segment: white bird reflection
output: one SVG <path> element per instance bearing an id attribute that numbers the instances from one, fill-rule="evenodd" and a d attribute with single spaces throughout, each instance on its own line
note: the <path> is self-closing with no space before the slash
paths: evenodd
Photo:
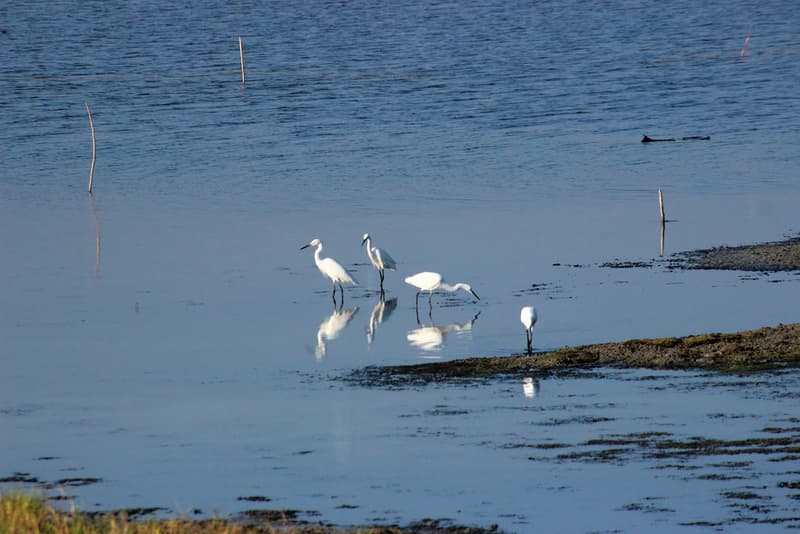
<path id="1" fill-rule="evenodd" d="M 539 393 L 540 389 L 540 385 L 538 380 L 536 380 L 531 377 L 525 377 L 523 380 L 523 393 L 526 397 L 531 398 L 536 397 Z"/>
<path id="2" fill-rule="evenodd" d="M 393 298 L 386 300 L 382 298 L 376 303 L 370 315 L 367 336 L 368 344 L 372 343 L 374 339 L 376 328 L 378 325 L 382 324 L 384 320 L 387 320 L 397 305 L 397 297 L 393 297 Z"/>
<path id="3" fill-rule="evenodd" d="M 317 359 L 321 359 L 326 355 L 327 349 L 326 341 L 335 340 L 352 319 L 359 309 L 359 306 L 347 309 L 334 309 L 333 313 L 324 320 L 320 325 L 317 334 L 317 344 L 315 350 L 315 355 Z"/>
<path id="4" fill-rule="evenodd" d="M 412 346 L 427 351 L 439 351 L 443 345 L 445 336 L 453 332 L 458 334 L 462 334 L 471 330 L 480 313 L 479 311 L 471 320 L 463 323 L 453 323 L 441 326 L 433 324 L 429 326 L 422 326 L 407 333 L 407 339 Z"/>

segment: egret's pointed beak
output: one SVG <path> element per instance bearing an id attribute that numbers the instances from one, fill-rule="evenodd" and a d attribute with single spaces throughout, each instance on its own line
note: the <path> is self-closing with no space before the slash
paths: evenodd
<path id="1" fill-rule="evenodd" d="M 475 296 L 476 299 L 480 300 L 480 297 L 476 294 L 474 290 L 470 289 L 471 293 Z"/>
<path id="2" fill-rule="evenodd" d="M 368 238 L 366 238 L 362 240 L 361 246 L 363 246 L 366 242 Z"/>
<path id="3" fill-rule="evenodd" d="M 307 248 L 311 246 L 310 242 L 309 244 L 307 244 L 301 247 L 300 250 L 306 249 Z"/>

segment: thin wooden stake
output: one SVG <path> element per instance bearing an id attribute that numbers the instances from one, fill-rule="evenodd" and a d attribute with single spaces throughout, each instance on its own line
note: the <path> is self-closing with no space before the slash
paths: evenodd
<path id="1" fill-rule="evenodd" d="M 663 225 L 666 221 L 663 200 L 662 191 L 659 187 L 658 191 L 659 201 L 660 216 L 661 218 L 661 222 Z"/>
<path id="2" fill-rule="evenodd" d="M 660 227 L 660 256 L 663 256 L 664 251 L 665 237 L 665 224 L 663 220 L 662 221 Z"/>
<path id="3" fill-rule="evenodd" d="M 92 157 L 88 187 L 88 191 L 91 195 L 93 187 L 93 180 L 96 158 L 96 144 L 95 131 L 91 112 L 90 107 L 88 101 L 85 103 L 90 125 L 92 141 Z"/>
<path id="4" fill-rule="evenodd" d="M 243 37 L 239 36 L 239 43 L 240 59 L 241 71 L 242 83 L 242 87 L 245 87 L 246 83 L 245 76 L 245 69 L 243 53 L 243 47 L 242 38 Z"/>
<path id="5" fill-rule="evenodd" d="M 745 40 L 742 48 L 740 52 L 740 58 L 744 59 L 746 52 L 746 50 L 750 40 L 751 32 L 752 28 L 752 24 L 750 25 L 749 25 Z"/>

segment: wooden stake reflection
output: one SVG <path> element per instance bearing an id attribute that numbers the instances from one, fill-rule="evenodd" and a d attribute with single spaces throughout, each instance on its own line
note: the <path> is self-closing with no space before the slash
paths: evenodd
<path id="1" fill-rule="evenodd" d="M 94 197 L 90 193 L 89 198 L 90 209 L 93 217 L 95 230 L 95 260 L 94 275 L 96 279 L 99 276 L 101 252 L 101 230 L 100 219 L 95 204 Z"/>

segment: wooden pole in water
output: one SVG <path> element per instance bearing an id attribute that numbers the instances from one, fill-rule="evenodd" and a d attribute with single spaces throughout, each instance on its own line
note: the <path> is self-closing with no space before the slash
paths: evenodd
<path id="1" fill-rule="evenodd" d="M 243 52 L 243 47 L 242 38 L 240 35 L 238 39 L 239 41 L 240 63 L 241 67 L 242 87 L 245 87 L 246 83 L 245 76 L 245 70 Z"/>
<path id="2" fill-rule="evenodd" d="M 92 195 L 93 183 L 93 178 L 95 166 L 96 158 L 96 142 L 95 131 L 91 112 L 90 107 L 87 100 L 85 104 L 89 120 L 91 132 L 92 142 L 92 157 L 88 187 L 88 192 Z"/>
<path id="3" fill-rule="evenodd" d="M 662 190 L 660 188 L 658 189 L 659 205 L 661 221 L 662 225 L 666 222 L 665 215 L 663 200 Z"/>

